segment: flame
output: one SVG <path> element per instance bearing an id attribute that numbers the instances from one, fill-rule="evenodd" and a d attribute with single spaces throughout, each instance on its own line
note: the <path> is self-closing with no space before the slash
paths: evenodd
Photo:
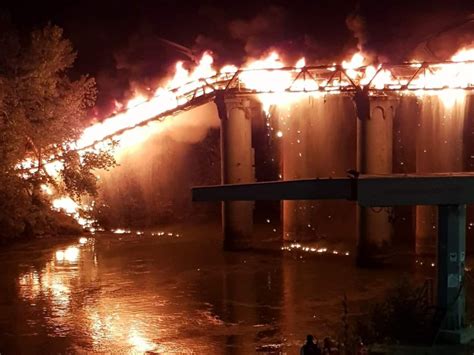
<path id="1" fill-rule="evenodd" d="M 52 201 L 52 206 L 54 210 L 62 211 L 71 216 L 83 227 L 91 229 L 92 227 L 93 220 L 85 218 L 80 215 L 80 210 L 81 210 L 87 207 L 84 205 L 80 205 L 69 197 L 67 196 L 63 196 L 58 198 L 57 198 Z"/>
<path id="2" fill-rule="evenodd" d="M 120 112 L 85 129 L 81 137 L 73 146 L 78 149 L 88 147 L 108 137 L 113 137 L 118 140 L 122 149 L 131 147 L 162 130 L 166 125 L 151 123 L 143 129 L 139 128 L 122 132 L 127 129 L 138 125 L 188 102 L 191 98 L 186 95 L 199 88 L 201 95 L 211 92 L 211 87 L 222 89 L 218 84 L 223 80 L 228 80 L 239 71 L 237 66 L 229 64 L 218 70 L 213 67 L 213 58 L 209 52 L 205 52 L 196 67 L 191 69 L 186 68 L 183 62 L 176 62 L 173 76 L 162 86 L 156 89 L 151 98 L 138 93 L 124 104 L 116 102 L 116 109 Z M 351 82 L 345 78 L 333 78 L 330 84 L 327 79 L 303 78 L 299 75 L 306 66 L 305 58 L 299 59 L 294 66 L 294 70 L 288 70 L 288 64 L 284 63 L 277 52 L 273 51 L 263 58 L 248 61 L 240 70 L 239 83 L 248 90 L 257 92 L 266 112 L 271 104 L 287 102 L 292 95 L 288 92 L 317 91 L 324 83 L 336 86 L 325 90 L 338 93 L 337 87 L 349 86 Z M 474 85 L 474 63 L 464 63 L 474 59 L 474 49 L 463 48 L 453 55 L 451 60 L 459 64 L 439 64 L 429 71 L 424 71 L 411 80 L 407 88 L 418 92 L 444 88 L 464 88 Z M 400 89 L 409 82 L 405 79 L 395 79 L 392 73 L 381 66 L 367 65 L 367 60 L 361 52 L 357 52 L 348 60 L 343 60 L 341 66 L 349 78 L 356 84 L 363 86 L 367 85 L 380 90 L 385 88 Z M 327 71 L 336 71 L 335 63 L 333 67 L 328 67 Z M 413 63 L 413 68 L 419 68 L 422 63 Z M 49 170 L 58 170 L 59 166 L 50 166 Z M 94 148 L 101 146 L 97 144 Z"/>
<path id="3" fill-rule="evenodd" d="M 465 95 L 464 89 L 474 85 L 474 54 L 474 49 L 469 49 L 463 48 L 454 54 L 450 59 L 455 64 L 448 64 L 442 63 L 433 67 L 435 69 L 426 70 L 412 81 L 412 86 L 421 89 L 415 92 L 416 96 L 433 95 L 438 95 L 442 101 L 446 108 L 452 108 L 457 101 L 464 99 Z M 436 89 L 441 91 L 430 91 L 430 89 Z"/>
<path id="4" fill-rule="evenodd" d="M 127 102 L 125 106 L 126 110 L 93 125 L 85 129 L 81 137 L 76 143 L 75 148 L 79 149 L 90 146 L 97 142 L 126 128 L 135 126 L 164 112 L 174 109 L 180 105 L 185 104 L 187 101 L 180 96 L 202 86 L 201 80 L 214 76 L 217 72 L 212 68 L 213 58 L 209 53 L 205 52 L 201 58 L 197 67 L 190 71 L 185 68 L 183 62 L 176 63 L 174 76 L 162 87 L 157 88 L 151 98 L 138 94 Z M 153 125 L 153 130 L 140 130 L 128 131 L 124 134 L 116 136 L 122 147 L 127 146 L 133 146 L 139 142 L 144 140 L 152 134 L 156 133 L 157 125 Z"/>
<path id="5" fill-rule="evenodd" d="M 296 95 L 291 93 L 292 89 L 295 91 L 300 91 L 305 89 L 309 91 L 314 88 L 314 83 L 308 82 L 310 86 L 306 87 L 306 82 L 301 79 L 296 80 L 295 73 L 300 71 L 284 70 L 278 70 L 287 67 L 282 61 L 277 52 L 271 52 L 267 57 L 247 63 L 247 65 L 243 67 L 243 71 L 239 78 L 244 85 L 246 89 L 252 90 L 260 93 L 258 97 L 264 111 L 268 113 L 271 105 L 280 104 L 287 104 L 297 99 Z M 300 69 L 306 67 L 305 58 L 301 58 L 296 63 L 295 68 Z"/>
<path id="6" fill-rule="evenodd" d="M 173 125 L 175 121 L 167 119 L 162 122 L 152 121 L 156 117 L 174 110 L 198 97 L 211 93 L 215 90 L 226 88 L 232 83 L 245 90 L 256 93 L 264 111 L 268 113 L 271 106 L 287 104 L 299 99 L 304 95 L 318 95 L 337 94 L 356 85 L 377 90 L 391 89 L 416 95 L 421 97 L 425 95 L 438 95 L 447 108 L 451 107 L 466 95 L 462 89 L 474 87 L 474 52 L 474 48 L 462 48 L 450 58 L 452 63 L 444 62 L 427 66 L 422 63 L 414 62 L 405 66 L 413 71 L 409 74 L 397 73 L 393 67 L 371 64 L 362 52 L 357 52 L 349 59 L 343 61 L 339 67 L 335 62 L 320 72 L 311 72 L 304 57 L 300 59 L 293 65 L 284 62 L 275 50 L 262 58 L 250 60 L 240 68 L 231 64 L 226 65 L 219 69 L 214 68 L 214 60 L 210 52 L 204 52 L 197 65 L 193 68 L 180 61 L 175 64 L 173 75 L 159 87 L 154 90 L 152 96 L 148 97 L 138 93 L 125 103 L 115 102 L 116 114 L 86 128 L 79 140 L 71 147 L 80 150 L 97 150 L 103 146 L 103 141 L 113 137 L 118 143 L 117 154 L 132 148 L 141 142 Z M 80 219 L 78 212 L 80 206 L 69 198 L 62 197 L 53 201 L 53 208 L 62 209 L 81 220 L 80 224 L 87 225 L 86 221 Z M 56 161 L 45 164 L 46 171 L 53 177 L 57 177 L 62 165 Z M 23 169 L 34 169 L 34 163 L 27 159 L 18 166 Z M 49 187 L 45 186 L 43 190 L 47 195 L 52 195 Z M 281 137 L 282 133 L 277 131 L 276 136 Z"/>
<path id="7" fill-rule="evenodd" d="M 304 58 L 299 59 L 294 66 L 294 70 L 288 70 L 290 64 L 284 63 L 277 51 L 272 51 L 266 57 L 249 61 L 241 68 L 231 64 L 223 66 L 219 71 L 213 67 L 213 56 L 208 52 L 204 53 L 195 68 L 187 69 L 183 62 L 176 62 L 173 76 L 162 86 L 154 90 L 154 94 L 149 98 L 141 94 L 137 94 L 124 104 L 117 102 L 115 104 L 118 113 L 85 129 L 81 137 L 74 145 L 78 149 L 88 147 L 108 137 L 113 137 L 119 140 L 121 148 L 131 147 L 160 130 L 160 125 L 151 124 L 143 130 L 138 129 L 122 132 L 122 130 L 138 125 L 163 113 L 175 109 L 179 106 L 187 103 L 191 99 L 187 96 L 192 90 L 200 89 L 200 95 L 211 92 L 214 84 L 216 89 L 223 89 L 218 85 L 221 80 L 229 79 L 240 70 L 239 82 L 248 90 L 260 93 L 259 97 L 265 108 L 274 103 L 281 103 L 281 98 L 289 97 L 288 91 L 316 91 L 327 79 L 302 78 L 297 75 L 307 66 Z M 444 88 L 464 88 L 474 85 L 474 63 L 466 62 L 474 60 L 474 48 L 463 48 L 453 55 L 451 59 L 456 65 L 444 63 L 434 66 L 428 71 L 421 72 L 408 85 L 409 89 L 423 91 Z M 369 85 L 377 90 L 387 88 L 400 89 L 409 82 L 405 79 L 395 79 L 391 71 L 379 66 L 369 65 L 363 53 L 357 52 L 348 60 L 343 60 L 341 66 L 347 75 L 354 83 L 362 86 Z M 333 78 L 331 84 L 342 87 L 352 84 L 347 78 Z M 413 68 L 420 68 L 422 63 L 413 63 Z M 336 71 L 335 63 L 333 67 L 328 67 L 327 71 Z"/>
<path id="8" fill-rule="evenodd" d="M 78 208 L 79 207 L 77 203 L 70 198 L 68 197 L 60 197 L 62 198 L 55 199 L 53 202 L 53 207 L 58 210 L 62 210 L 67 213 L 71 214 L 75 212 Z"/>
<path id="9" fill-rule="evenodd" d="M 361 72 L 354 70 L 361 67 L 364 65 L 365 59 L 362 53 L 358 52 L 352 56 L 352 57 L 350 61 L 343 60 L 342 65 L 343 68 L 346 69 L 346 73 L 351 79 L 355 79 L 359 77 Z"/>

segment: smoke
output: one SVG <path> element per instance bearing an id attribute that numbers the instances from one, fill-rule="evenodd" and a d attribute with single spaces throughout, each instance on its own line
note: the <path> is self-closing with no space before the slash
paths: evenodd
<path id="1" fill-rule="evenodd" d="M 182 1 L 157 0 L 144 2 L 139 8 L 131 2 L 122 4 L 89 2 L 94 10 L 94 18 L 90 17 L 90 8 L 81 3 L 57 9 L 43 5 L 39 6 L 37 17 L 47 21 L 54 18 L 58 25 L 63 26 L 78 52 L 77 73 L 89 73 L 97 78 L 99 93 L 98 102 L 99 116 L 105 117 L 114 107 L 114 99 L 122 103 L 136 91 L 146 93 L 157 86 L 177 60 L 190 60 L 174 48 L 164 45 L 159 39 L 164 38 L 189 48 L 198 55 L 208 49 L 212 50 L 218 66 L 231 63 L 239 65 L 249 59 L 265 55 L 268 50 L 277 49 L 290 63 L 304 55 L 308 63 L 315 64 L 339 62 L 358 49 L 382 62 L 396 62 L 413 58 L 437 60 L 449 57 L 458 47 L 472 43 L 474 30 L 472 23 L 461 23 L 474 13 L 474 2 L 470 0 L 453 0 L 449 2 L 438 0 L 353 0 L 309 1 L 300 0 L 284 1 L 269 0 L 253 1 L 202 1 L 196 2 Z M 24 21 L 24 8 L 19 6 L 14 12 L 16 21 Z M 459 27 L 449 28 L 457 23 Z"/>
<path id="2" fill-rule="evenodd" d="M 418 1 L 390 1 L 386 2 L 368 0 L 360 2 L 353 12 L 346 17 L 346 25 L 356 40 L 359 49 L 382 62 L 398 62 L 415 58 L 419 60 L 443 60 L 447 59 L 458 49 L 471 43 L 474 39 L 472 22 L 474 11 L 474 2 L 460 0 L 451 2 L 422 0 Z"/>
<path id="3" fill-rule="evenodd" d="M 239 19 L 231 21 L 228 26 L 230 35 L 231 37 L 240 41 L 244 44 L 244 49 L 248 56 L 255 57 L 261 55 L 263 50 L 267 50 L 273 46 L 278 46 L 278 42 L 283 39 L 283 32 L 285 29 L 285 13 L 283 9 L 272 5 L 268 10 L 248 20 Z"/>
<path id="4" fill-rule="evenodd" d="M 189 220 L 201 216 L 218 216 L 218 206 L 207 206 L 192 204 L 190 196 L 190 190 L 192 186 L 211 184 L 217 184 L 219 180 L 219 136 L 217 130 L 210 129 L 220 125 L 215 104 L 209 103 L 167 119 L 163 122 L 156 122 L 152 125 L 138 130 L 138 134 L 148 134 L 139 143 L 119 150 L 115 156 L 119 165 L 112 170 L 100 172 L 101 181 L 100 198 L 107 208 L 104 213 L 109 227 L 148 227 L 163 223 L 175 222 L 181 219 Z"/>
<path id="5" fill-rule="evenodd" d="M 354 36 L 357 40 L 357 47 L 362 53 L 365 49 L 366 43 L 366 30 L 365 26 L 364 21 L 361 16 L 356 13 L 353 13 L 348 16 L 346 20 L 346 24 L 349 30 L 352 31 Z"/>
<path id="6" fill-rule="evenodd" d="M 177 142 L 194 144 L 203 140 L 206 136 L 209 129 L 218 128 L 220 123 L 217 112 L 216 104 L 212 103 L 209 103 L 195 108 L 191 111 L 184 112 L 174 117 L 172 117 L 170 123 L 163 133 L 167 135 L 175 141 Z"/>

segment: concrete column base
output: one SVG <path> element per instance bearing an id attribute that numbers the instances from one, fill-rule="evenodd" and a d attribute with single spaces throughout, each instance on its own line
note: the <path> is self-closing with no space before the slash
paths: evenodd
<path id="1" fill-rule="evenodd" d="M 253 217 L 253 209 L 254 201 L 227 201 L 223 202 L 222 211 L 222 223 L 224 239 L 224 243 L 223 244 L 224 250 L 233 251 L 247 250 L 252 247 Z"/>
<path id="2" fill-rule="evenodd" d="M 386 260 L 391 243 L 392 226 L 389 221 L 390 213 L 391 209 L 383 208 L 370 208 L 358 207 L 358 212 L 359 236 L 357 246 L 357 252 L 356 261 L 358 266 L 365 267 L 379 266 Z"/>

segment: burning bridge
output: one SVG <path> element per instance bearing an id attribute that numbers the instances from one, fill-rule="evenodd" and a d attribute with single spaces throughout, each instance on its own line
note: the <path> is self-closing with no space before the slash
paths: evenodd
<path id="1" fill-rule="evenodd" d="M 225 248 L 244 249 L 252 245 L 252 235 L 254 200 L 282 200 L 283 236 L 284 240 L 297 240 L 304 237 L 306 222 L 324 210 L 312 211 L 308 201 L 335 199 L 357 201 L 353 223 L 357 228 L 357 259 L 360 264 L 371 264 L 387 251 L 393 234 L 393 206 L 416 205 L 416 236 L 417 252 L 422 253 L 432 248 L 438 238 L 438 304 L 446 311 L 445 332 L 459 342 L 467 339 L 464 324 L 464 281 L 466 205 L 474 202 L 474 175 L 464 172 L 465 131 L 463 123 L 469 113 L 465 107 L 471 102 L 469 93 L 474 87 L 474 62 L 453 56 L 453 61 L 434 63 L 405 63 L 393 65 L 363 66 L 357 55 L 341 65 L 307 66 L 301 60 L 296 66 L 286 67 L 273 57 L 243 69 L 224 67 L 219 72 L 213 71 L 205 56 L 202 60 L 207 68 L 184 76 L 186 81 L 176 75 L 171 89 L 157 91 L 155 96 L 87 129 L 75 147 L 81 151 L 98 148 L 103 142 L 113 138 L 127 144 L 127 134 L 133 130 L 212 101 L 216 104 L 220 121 L 222 186 L 195 188 L 192 197 L 197 201 L 223 200 L 222 217 Z M 285 136 L 286 141 L 279 145 L 283 181 L 256 183 L 255 144 L 252 131 L 262 116 L 271 133 L 278 138 Z M 397 144 L 401 130 L 405 132 L 404 141 L 410 157 L 402 159 Z M 270 107 L 292 107 L 287 113 L 283 109 L 270 113 Z M 425 131 L 414 139 L 418 121 Z M 327 102 L 332 108 L 332 113 L 324 108 Z M 319 176 L 331 178 L 307 179 Z M 300 218 L 302 210 L 307 220 Z M 438 224 L 432 221 L 438 215 Z M 331 122 L 323 121 L 330 116 Z M 350 177 L 345 176 L 350 168 Z"/>

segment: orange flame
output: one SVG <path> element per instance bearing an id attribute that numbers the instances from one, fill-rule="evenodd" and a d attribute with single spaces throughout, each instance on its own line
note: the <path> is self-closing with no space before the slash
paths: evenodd
<path id="1" fill-rule="evenodd" d="M 474 62 L 474 48 L 463 48 L 450 58 L 455 63 L 442 63 L 431 65 L 428 69 L 421 63 L 412 63 L 408 67 L 418 72 L 412 78 L 401 75 L 394 75 L 392 70 L 380 65 L 368 65 L 367 60 L 361 52 L 355 53 L 350 60 L 343 60 L 340 67 L 335 64 L 325 68 L 326 73 L 336 73 L 341 67 L 346 75 L 320 76 L 308 72 L 305 59 L 301 58 L 292 69 L 283 61 L 275 50 L 263 58 L 249 61 L 242 68 L 232 65 L 226 65 L 218 70 L 213 67 L 213 57 L 207 51 L 203 54 L 197 66 L 190 69 L 186 68 L 183 62 L 176 62 L 174 74 L 162 87 L 156 88 L 151 98 L 138 94 L 125 103 L 115 103 L 118 113 L 85 129 L 80 139 L 74 144 L 74 148 L 81 149 L 87 148 L 92 150 L 100 148 L 102 140 L 112 137 L 119 141 L 119 150 L 129 149 L 172 124 L 172 121 L 152 122 L 143 127 L 128 129 L 147 122 L 156 117 L 188 103 L 195 97 L 211 93 L 216 89 L 224 89 L 236 76 L 240 86 L 252 92 L 256 92 L 264 110 L 268 112 L 271 105 L 289 103 L 303 95 L 316 95 L 336 93 L 352 85 L 367 86 L 376 90 L 388 89 L 404 91 L 420 96 L 427 95 L 439 95 L 447 107 L 464 95 L 463 89 L 474 86 Z M 53 202 L 54 207 L 66 209 L 73 215 L 77 215 L 77 206 L 61 197 Z M 48 172 L 55 177 L 61 163 L 48 164 Z M 32 166 L 31 161 L 25 160 L 20 166 Z"/>

